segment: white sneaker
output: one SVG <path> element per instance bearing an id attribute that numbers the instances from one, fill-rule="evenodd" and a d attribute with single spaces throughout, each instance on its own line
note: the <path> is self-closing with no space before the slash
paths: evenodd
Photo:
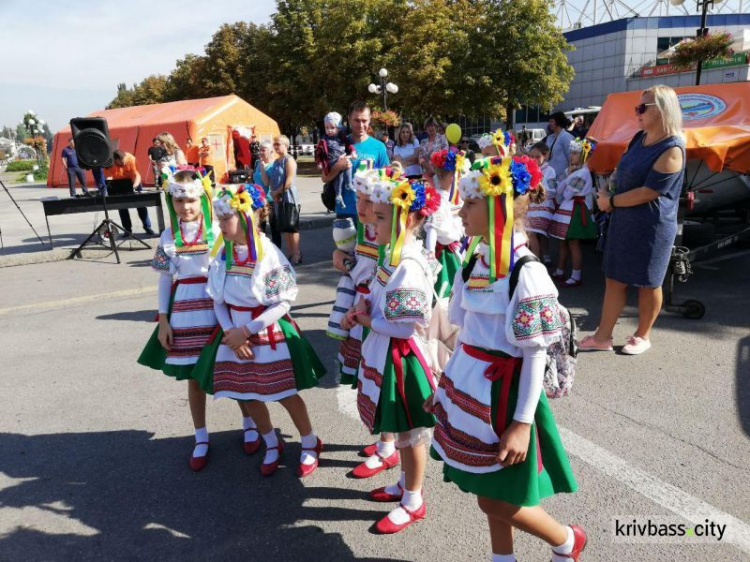
<path id="1" fill-rule="evenodd" d="M 651 345 L 650 340 L 646 339 L 634 335 L 629 338 L 627 343 L 622 349 L 622 353 L 629 355 L 637 355 L 641 354 L 650 349 Z"/>

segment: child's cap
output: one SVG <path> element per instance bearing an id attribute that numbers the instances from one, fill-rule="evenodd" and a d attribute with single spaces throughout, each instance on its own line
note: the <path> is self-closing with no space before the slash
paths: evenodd
<path id="1" fill-rule="evenodd" d="M 324 123 L 330 123 L 340 129 L 342 122 L 342 117 L 339 113 L 335 112 L 329 112 L 324 118 Z"/>

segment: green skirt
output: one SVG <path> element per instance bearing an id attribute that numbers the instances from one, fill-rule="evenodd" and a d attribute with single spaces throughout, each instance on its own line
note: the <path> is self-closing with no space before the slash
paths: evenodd
<path id="1" fill-rule="evenodd" d="M 444 481 L 455 483 L 462 491 L 508 503 L 512 505 L 528 507 L 539 505 L 541 499 L 560 493 L 571 493 L 576 491 L 577 487 L 567 455 L 563 447 L 546 395 L 542 391 L 530 432 L 529 447 L 525 461 L 494 472 L 479 474 L 461 470 L 444 463 L 443 468 Z M 507 408 L 506 429 L 512 423 L 518 396 L 519 375 L 515 375 L 511 383 Z M 501 380 L 492 383 L 492 416 L 495 420 L 501 388 Z M 443 461 L 435 449 L 431 448 L 430 454 L 435 460 Z M 542 470 L 539 470 L 538 452 L 541 452 Z"/>
<path id="2" fill-rule="evenodd" d="M 598 231 L 596 223 L 588 207 L 583 202 L 575 202 L 573 209 L 571 219 L 566 235 L 566 240 L 575 240 L 596 239 L 598 236 Z M 582 217 L 582 213 L 585 218 L 585 225 Z"/>
<path id="3" fill-rule="evenodd" d="M 461 261 L 458 255 L 446 247 L 440 254 L 440 257 L 436 260 L 443 266 L 437 276 L 434 287 L 435 291 L 439 298 L 449 297 L 451 292 L 456 273 L 461 267 Z"/>
<path id="4" fill-rule="evenodd" d="M 327 372 L 320 359 L 311 345 L 304 337 L 301 331 L 293 320 L 288 315 L 278 320 L 278 324 L 288 348 L 294 373 L 296 389 L 299 391 L 317 386 L 319 381 Z M 198 361 L 193 368 L 192 378 L 198 381 L 204 391 L 209 394 L 213 394 L 213 379 L 215 359 L 224 334 L 221 328 L 217 326 L 217 334 L 204 348 Z"/>
<path id="5" fill-rule="evenodd" d="M 414 354 L 410 353 L 401 359 L 404 376 L 404 394 L 407 400 L 405 405 L 397 386 L 396 372 L 393 364 L 391 350 L 393 343 L 390 343 L 382 380 L 380 396 L 376 409 L 374 421 L 373 433 L 389 432 L 396 433 L 406 432 L 416 428 L 430 428 L 435 426 L 435 415 L 424 411 L 423 405 L 426 399 L 432 395 L 433 391 L 428 378 L 429 374 L 425 372 L 419 360 Z"/>

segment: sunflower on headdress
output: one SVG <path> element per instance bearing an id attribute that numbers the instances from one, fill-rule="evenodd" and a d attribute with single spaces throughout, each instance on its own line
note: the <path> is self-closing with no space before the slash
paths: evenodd
<path id="1" fill-rule="evenodd" d="M 250 194 L 244 189 L 240 188 L 233 196 L 229 203 L 232 208 L 236 210 L 241 212 L 246 213 L 250 212 L 252 208 L 252 200 Z"/>
<path id="2" fill-rule="evenodd" d="M 479 185 L 485 195 L 491 197 L 500 195 L 504 193 L 512 193 L 513 189 L 513 182 L 510 170 L 511 158 L 505 158 L 503 159 L 493 159 L 489 166 L 484 169 L 482 176 L 479 177 Z"/>
<path id="3" fill-rule="evenodd" d="M 393 205 L 403 209 L 410 210 L 413 202 L 415 201 L 416 195 L 413 187 L 407 180 L 397 185 L 391 192 L 391 201 Z"/>

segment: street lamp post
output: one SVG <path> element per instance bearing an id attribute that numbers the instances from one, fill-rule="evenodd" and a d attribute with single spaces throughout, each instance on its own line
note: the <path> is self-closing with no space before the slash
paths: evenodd
<path id="1" fill-rule="evenodd" d="M 696 37 L 700 38 L 708 34 L 708 28 L 706 27 L 708 10 L 713 5 L 721 2 L 723 0 L 696 0 L 697 10 L 701 12 L 701 27 L 696 32 Z M 699 60 L 697 63 L 696 72 L 696 81 L 695 86 L 700 85 L 702 70 L 702 65 L 703 61 Z M 679 6 L 683 4 L 685 0 L 671 0 L 671 3 L 676 6 Z"/>
<path id="2" fill-rule="evenodd" d="M 387 82 L 386 79 L 388 75 L 388 71 L 384 68 L 381 68 L 379 72 L 380 85 L 373 83 L 369 84 L 368 91 L 372 94 L 383 94 L 383 107 L 387 112 L 387 93 L 396 94 L 399 90 L 397 85 L 391 82 Z"/>

